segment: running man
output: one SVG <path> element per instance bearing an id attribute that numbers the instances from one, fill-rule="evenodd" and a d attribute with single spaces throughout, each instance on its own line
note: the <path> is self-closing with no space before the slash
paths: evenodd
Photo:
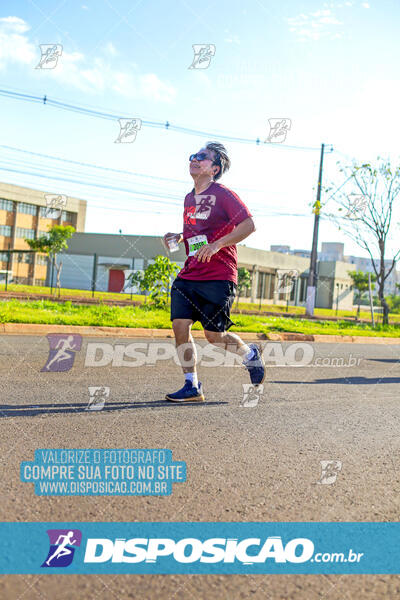
<path id="1" fill-rule="evenodd" d="M 56 542 L 57 548 L 53 554 L 46 562 L 47 565 L 50 566 L 50 562 L 55 558 L 60 558 L 66 555 L 71 554 L 71 550 L 66 546 L 75 544 L 77 540 L 72 539 L 74 534 L 73 535 L 73 531 L 69 531 L 67 535 L 60 535 Z M 60 543 L 61 538 L 63 541 Z"/>
<path id="2" fill-rule="evenodd" d="M 190 173 L 194 181 L 194 187 L 184 200 L 184 221 L 183 234 L 168 233 L 164 236 L 165 244 L 170 239 L 185 243 L 187 258 L 184 266 L 174 281 L 171 290 L 171 318 L 178 354 L 185 377 L 185 384 L 179 391 L 166 395 L 167 400 L 176 402 L 195 401 L 205 401 L 202 385 L 198 380 L 196 368 L 196 351 L 191 331 L 194 321 L 201 321 L 207 342 L 236 353 L 242 357 L 244 366 L 248 369 L 252 385 L 259 385 L 265 380 L 265 366 L 259 347 L 255 344 L 245 344 L 238 335 L 226 331 L 234 324 L 230 318 L 230 310 L 236 294 L 237 284 L 237 252 L 236 245 L 255 231 L 255 226 L 250 212 L 238 196 L 216 181 L 230 168 L 230 161 L 224 146 L 217 142 L 208 142 L 200 151 L 190 156 Z"/>
<path id="3" fill-rule="evenodd" d="M 61 338 L 58 342 L 55 348 L 59 350 L 58 351 L 47 365 L 45 370 L 49 370 L 51 365 L 56 362 L 60 362 L 64 360 L 71 359 L 71 355 L 66 350 L 77 350 L 73 344 L 73 336 L 69 334 L 68 338 L 64 339 Z"/>

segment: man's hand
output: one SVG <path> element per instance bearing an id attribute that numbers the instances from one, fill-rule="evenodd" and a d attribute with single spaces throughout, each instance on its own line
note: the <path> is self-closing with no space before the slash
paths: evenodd
<path id="1" fill-rule="evenodd" d="M 194 256 L 200 262 L 210 262 L 211 257 L 215 254 L 220 250 L 220 245 L 217 241 L 210 244 L 203 245 L 196 253 Z"/>
<path id="2" fill-rule="evenodd" d="M 163 240 L 164 240 L 164 244 L 168 247 L 168 240 L 176 239 L 174 240 L 178 243 L 180 243 L 182 240 L 183 242 L 183 235 L 180 233 L 174 233 L 168 232 L 168 233 L 164 235 Z"/>

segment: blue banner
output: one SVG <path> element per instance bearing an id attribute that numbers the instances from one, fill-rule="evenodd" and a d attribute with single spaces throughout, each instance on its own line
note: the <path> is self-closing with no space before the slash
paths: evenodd
<path id="1" fill-rule="evenodd" d="M 186 482 L 186 463 L 182 461 L 173 461 L 171 450 L 165 449 L 36 449 L 34 461 L 22 461 L 20 468 L 21 481 L 33 483 L 36 495 L 59 496 L 67 496 L 149 495 L 163 496 L 172 494 L 172 483 Z"/>
<path id="2" fill-rule="evenodd" d="M 0 555 L 0 574 L 7 574 L 122 574 L 126 573 L 151 574 L 392 574 L 400 574 L 400 523 L 306 523 L 302 522 L 280 523 L 203 522 L 199 523 L 172 522 L 154 523 L 21 523 L 0 523 L 0 533 L 4 550 Z"/>

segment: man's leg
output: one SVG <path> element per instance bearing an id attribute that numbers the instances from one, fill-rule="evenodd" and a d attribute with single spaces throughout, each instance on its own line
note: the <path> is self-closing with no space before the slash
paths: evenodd
<path id="1" fill-rule="evenodd" d="M 175 338 L 179 361 L 180 361 L 184 374 L 193 373 L 197 378 L 196 365 L 196 350 L 193 338 L 191 334 L 191 328 L 194 322 L 190 319 L 174 319 L 172 323 Z"/>
<path id="2" fill-rule="evenodd" d="M 174 319 L 172 321 L 178 355 L 183 371 L 185 378 L 185 384 L 183 388 L 177 392 L 166 395 L 167 400 L 178 402 L 191 401 L 204 401 L 204 397 L 201 385 L 198 381 L 196 367 L 196 349 L 193 338 L 191 334 L 191 327 L 194 321 L 190 319 Z"/>
<path id="3" fill-rule="evenodd" d="M 225 331 L 226 332 L 217 332 L 204 329 L 204 333 L 207 341 L 224 349 L 235 353 L 239 355 L 243 358 L 243 362 L 249 372 L 251 381 L 253 384 L 258 385 L 264 381 L 265 377 L 265 364 L 259 348 L 256 344 L 246 345 L 237 334 Z"/>
<path id="4" fill-rule="evenodd" d="M 225 350 L 228 350 L 237 354 L 244 358 L 249 355 L 249 350 L 251 351 L 250 347 L 246 344 L 243 341 L 237 334 L 230 332 L 217 332 L 209 330 L 204 329 L 204 333 L 206 338 L 208 342 L 218 346 Z"/>

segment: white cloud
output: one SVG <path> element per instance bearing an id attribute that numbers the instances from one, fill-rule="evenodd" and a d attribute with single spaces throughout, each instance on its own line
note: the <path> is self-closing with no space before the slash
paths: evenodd
<path id="1" fill-rule="evenodd" d="M 164 82 L 154 73 L 140 74 L 129 65 L 124 65 L 116 69 L 113 59 L 119 54 L 113 44 L 109 41 L 104 47 L 106 58 L 98 57 L 93 60 L 88 60 L 81 52 L 68 52 L 64 49 L 55 68 L 45 72 L 46 76 L 58 81 L 64 86 L 74 87 L 86 93 L 92 94 L 109 89 L 126 97 L 133 98 L 144 98 L 161 102 L 171 102 L 177 93 L 175 89 L 169 82 Z M 14 63 L 25 65 L 34 72 L 40 58 L 40 49 L 30 41 L 27 33 L 31 28 L 26 22 L 18 17 L 10 16 L 0 19 L 0 70 L 4 69 Z M 40 76 L 40 70 L 35 70 L 36 74 Z"/>
<path id="2" fill-rule="evenodd" d="M 363 8 L 369 9 L 370 8 L 370 4 L 368 2 L 364 2 L 361 4 Z"/>
<path id="3" fill-rule="evenodd" d="M 341 33 L 332 30 L 330 26 L 337 26 L 342 24 L 332 12 L 330 8 L 326 8 L 307 14 L 303 13 L 295 17 L 288 18 L 289 30 L 296 35 L 298 41 L 318 40 L 322 38 L 330 39 L 332 40 L 341 37 Z"/>
<path id="4" fill-rule="evenodd" d="M 239 45 L 240 45 L 240 40 L 238 36 L 237 35 L 229 36 L 231 37 L 224 38 L 224 42 L 229 43 L 233 43 Z"/>
<path id="5" fill-rule="evenodd" d="M 117 56 L 115 55 L 119 54 L 112 42 L 108 42 L 105 46 L 104 49 L 106 53 L 112 56 Z"/>
<path id="6" fill-rule="evenodd" d="M 140 88 L 144 96 L 150 98 L 155 98 L 156 100 L 160 100 L 171 101 L 175 95 L 175 89 L 171 85 L 163 83 L 156 74 L 150 73 L 139 77 L 140 84 Z"/>
<path id="7" fill-rule="evenodd" d="M 6 30 L 8 29 L 16 33 L 23 33 L 29 30 L 30 26 L 22 19 L 18 17 L 13 16 L 6 17 L 0 18 L 0 27 Z"/>
<path id="8" fill-rule="evenodd" d="M 31 28 L 24 20 L 14 16 L 10 16 L 0 19 L 0 70 L 4 69 L 7 64 L 18 63 L 27 65 L 32 63 L 36 55 L 39 60 L 40 53 L 35 48 L 33 44 L 29 42 L 28 38 L 24 34 Z"/>

